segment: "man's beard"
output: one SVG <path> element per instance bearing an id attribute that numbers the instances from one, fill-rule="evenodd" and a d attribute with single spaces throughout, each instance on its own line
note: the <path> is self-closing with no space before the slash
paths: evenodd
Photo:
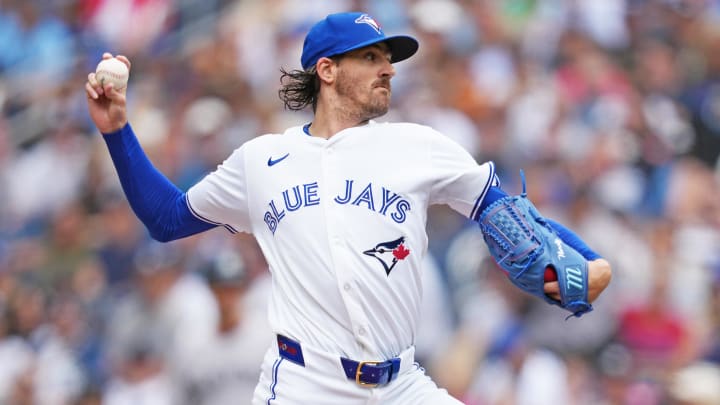
<path id="1" fill-rule="evenodd" d="M 374 83 L 372 88 L 361 97 L 361 89 L 353 79 L 341 71 L 337 77 L 336 92 L 346 100 L 353 100 L 352 108 L 348 104 L 344 108 L 348 115 L 356 117 L 359 123 L 365 121 L 385 115 L 389 109 L 390 97 L 383 97 L 372 94 L 376 91 L 377 86 L 382 86 L 390 92 L 390 83 L 389 79 L 380 79 Z M 363 99 L 368 101 L 359 101 Z"/>

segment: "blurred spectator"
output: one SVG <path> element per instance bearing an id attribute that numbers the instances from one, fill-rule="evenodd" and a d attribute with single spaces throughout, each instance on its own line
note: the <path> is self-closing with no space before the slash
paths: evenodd
<path id="1" fill-rule="evenodd" d="M 179 399 L 177 388 L 170 377 L 161 354 L 157 352 L 154 344 L 144 344 L 140 342 L 135 342 L 118 362 L 116 374 L 107 382 L 105 390 L 102 395 L 102 405 L 133 405 L 142 403 L 162 405 L 175 405 Z"/>
<path id="2" fill-rule="evenodd" d="M 219 405 L 234 403 L 250 403 L 260 375 L 259 365 L 274 337 L 267 320 L 266 308 L 270 285 L 265 276 L 258 280 L 252 279 L 242 258 L 238 253 L 230 250 L 220 250 L 212 257 L 204 259 L 198 270 L 207 281 L 215 299 L 219 312 L 219 317 L 211 338 L 194 352 L 188 363 L 180 372 L 180 378 L 186 404 Z M 253 289 L 266 298 L 261 306 L 249 306 L 248 292 Z"/>
<path id="3" fill-rule="evenodd" d="M 177 175 L 179 187 L 186 189 L 193 185 L 208 173 L 214 170 L 226 157 L 227 151 L 235 149 L 240 144 L 233 144 L 227 137 L 227 130 L 231 122 L 232 114 L 230 105 L 219 97 L 203 97 L 192 102 L 184 112 L 183 129 L 187 143 L 182 154 L 184 163 Z"/>
<path id="4" fill-rule="evenodd" d="M 720 55 L 718 57 L 720 33 L 716 26 L 708 24 L 700 27 L 705 31 L 699 38 L 699 51 L 703 58 L 702 62 L 705 73 L 698 83 L 693 83 L 687 87 L 683 98 L 690 113 L 693 126 L 697 134 L 692 150 L 692 154 L 711 167 L 715 167 L 718 163 L 718 156 L 720 156 L 720 112 L 716 106 L 720 101 Z"/>
<path id="5" fill-rule="evenodd" d="M 31 346 L 20 336 L 15 333 L 13 322 L 14 317 L 9 307 L 5 305 L 0 305 L 0 340 L 0 403 L 10 403 L 15 387 L 24 373 L 30 368 L 33 360 L 33 354 Z"/>
<path id="6" fill-rule="evenodd" d="M 30 223 L 34 220 L 44 220 L 55 214 L 61 209 L 74 203 L 79 196 L 86 178 L 89 148 L 87 139 L 72 124 L 50 130 L 45 139 L 27 149 L 10 163 L 2 175 L 7 186 L 6 192 L 9 216 L 20 225 Z M 32 184 L 42 187 L 27 187 Z"/>
<path id="7" fill-rule="evenodd" d="M 100 202 L 100 212 L 96 225 L 100 230 L 96 243 L 95 252 L 102 266 L 102 277 L 111 285 L 118 285 L 128 284 L 134 275 L 135 269 L 133 261 L 133 256 L 143 243 L 144 232 L 140 224 L 123 198 L 108 191 Z"/>
<path id="8" fill-rule="evenodd" d="M 60 297 L 54 301 L 50 315 L 50 323 L 39 328 L 32 338 L 32 342 L 36 352 L 36 359 L 33 371 L 34 400 L 36 404 L 61 405 L 72 403 L 80 397 L 84 390 L 88 381 L 85 370 L 98 372 L 103 370 L 97 365 L 100 356 L 97 337 L 92 334 L 83 308 L 75 298 L 69 297 Z"/>
<path id="9" fill-rule="evenodd" d="M 678 371 L 673 377 L 669 385 L 670 397 L 679 405 L 708 405 L 720 403 L 720 366 L 702 362 L 697 362 L 686 367 Z"/>
<path id="10" fill-rule="evenodd" d="M 653 289 L 648 302 L 644 304 L 640 303 L 630 306 L 620 314 L 619 334 L 618 339 L 629 350 L 632 357 L 633 367 L 637 375 L 662 380 L 666 377 L 655 373 L 665 373 L 677 368 L 687 362 L 687 355 L 691 343 L 687 321 L 672 311 L 668 303 L 667 276 L 661 266 L 655 274 Z"/>
<path id="11" fill-rule="evenodd" d="M 720 263 L 715 262 L 712 268 L 713 274 L 710 299 L 708 301 L 709 311 L 709 320 L 708 325 L 704 329 L 706 340 L 704 352 L 706 359 L 716 364 L 720 365 Z"/>
<path id="12" fill-rule="evenodd" d="M 162 368 L 172 373 L 184 365 L 186 361 L 194 357 L 198 348 L 206 344 L 217 318 L 217 311 L 210 291 L 198 276 L 186 271 L 186 256 L 178 244 L 164 244 L 152 241 L 142 246 L 135 255 L 136 274 L 134 279 L 135 287 L 130 293 L 120 297 L 115 306 L 108 328 L 108 352 L 111 368 L 120 363 L 143 374 L 148 368 L 156 370 L 156 363 L 162 363 Z"/>
<path id="13" fill-rule="evenodd" d="M 487 354 L 487 359 L 478 371 L 465 399 L 467 404 L 503 404 L 508 403 L 522 405 L 557 403 L 575 403 L 571 397 L 568 370 L 565 362 L 552 352 L 533 347 L 526 342 L 518 325 L 513 325 Z M 584 398 L 578 398 L 576 403 L 583 403 Z"/>
<path id="14" fill-rule="evenodd" d="M 40 328 L 44 326 L 48 319 L 45 309 L 47 304 L 47 297 L 39 283 L 30 276 L 19 280 L 12 292 L 7 304 L 9 313 L 9 328 L 11 335 L 15 335 L 24 339 L 29 343 L 34 335 Z"/>
<path id="15" fill-rule="evenodd" d="M 50 218 L 48 238 L 45 246 L 48 256 L 40 269 L 36 269 L 40 280 L 46 288 L 61 289 L 67 288 L 71 282 L 73 275 L 84 262 L 90 259 L 92 253 L 89 236 L 89 224 L 88 219 L 80 205 L 76 203 L 64 207 Z"/>
<path id="16" fill-rule="evenodd" d="M 10 111 L 17 107 L 26 105 L 41 95 L 40 91 L 68 79 L 75 61 L 76 47 L 76 39 L 69 28 L 62 20 L 51 12 L 55 11 L 38 1 L 7 0 L 0 7 L 0 69 L 10 90 Z M 33 86 L 23 85 L 32 82 Z"/>
<path id="17" fill-rule="evenodd" d="M 153 43 L 165 30 L 167 19 L 172 9 L 170 0 L 134 0 L 130 1 L 116 0 L 86 0 L 82 2 L 86 21 L 107 45 L 115 49 L 122 49 L 125 53 L 132 55 L 146 51 L 152 47 Z M 131 25 L 133 29 L 128 30 Z"/>

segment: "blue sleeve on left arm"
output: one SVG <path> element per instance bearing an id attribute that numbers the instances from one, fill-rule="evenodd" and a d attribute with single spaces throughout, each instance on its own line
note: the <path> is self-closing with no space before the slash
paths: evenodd
<path id="1" fill-rule="evenodd" d="M 558 234 L 558 235 L 562 240 L 581 254 L 586 260 L 590 261 L 601 258 L 601 256 L 595 252 L 576 234 L 561 224 L 553 220 L 545 218 L 546 220 Z"/>

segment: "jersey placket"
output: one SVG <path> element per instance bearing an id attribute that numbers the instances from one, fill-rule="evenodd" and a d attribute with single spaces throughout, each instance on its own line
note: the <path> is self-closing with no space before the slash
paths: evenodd
<path id="1" fill-rule="evenodd" d="M 344 222 L 342 206 L 332 202 L 336 195 L 334 186 L 344 183 L 341 151 L 331 139 L 323 149 L 322 158 L 322 170 L 324 174 L 324 184 L 329 185 L 325 189 L 323 199 L 331 203 L 324 205 L 325 214 L 327 219 L 327 234 L 330 247 L 330 252 L 337 284 L 340 293 L 351 321 L 351 327 L 355 338 L 362 350 L 364 358 L 372 358 L 374 351 L 373 349 L 369 321 L 358 294 L 357 284 L 355 279 L 356 273 L 349 267 L 352 262 L 348 256 L 353 254 L 349 250 L 345 241 L 347 229 Z"/>

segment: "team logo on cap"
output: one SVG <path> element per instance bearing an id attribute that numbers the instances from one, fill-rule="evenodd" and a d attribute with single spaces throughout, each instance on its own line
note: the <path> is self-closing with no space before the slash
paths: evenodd
<path id="1" fill-rule="evenodd" d="M 382 34 L 381 28 L 379 24 L 371 17 L 367 14 L 363 14 L 355 20 L 356 25 L 357 24 L 366 24 L 372 27 L 378 34 Z"/>
<path id="2" fill-rule="evenodd" d="M 362 252 L 366 255 L 376 258 L 383 266 L 388 276 L 391 271 L 397 263 L 397 262 L 405 259 L 410 254 L 410 250 L 404 245 L 405 237 L 401 237 L 395 240 L 386 242 L 382 242 L 378 244 L 373 248 Z"/>

